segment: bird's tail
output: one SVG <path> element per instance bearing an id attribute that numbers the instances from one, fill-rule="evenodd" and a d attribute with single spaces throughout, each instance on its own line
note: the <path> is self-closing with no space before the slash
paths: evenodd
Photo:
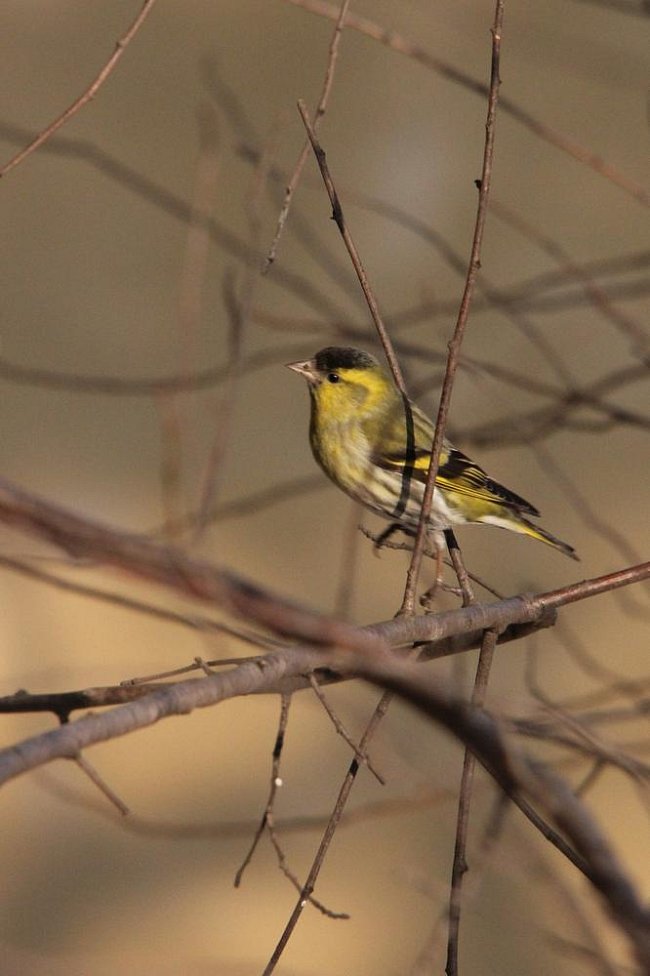
<path id="1" fill-rule="evenodd" d="M 556 537 L 544 529 L 518 514 L 516 524 L 509 524 L 510 528 L 517 528 L 520 532 L 545 543 L 560 551 L 574 560 L 579 561 L 579 557 L 572 546 Z"/>

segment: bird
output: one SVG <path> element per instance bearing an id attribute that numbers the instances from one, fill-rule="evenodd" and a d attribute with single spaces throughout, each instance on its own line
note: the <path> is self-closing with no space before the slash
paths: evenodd
<path id="1" fill-rule="evenodd" d="M 288 363 L 286 367 L 307 379 L 311 405 L 309 436 L 313 456 L 326 475 L 348 495 L 391 523 L 380 537 L 381 541 L 397 527 L 412 537 L 417 531 L 428 472 L 435 426 L 425 413 L 397 388 L 391 376 L 373 355 L 353 347 L 327 346 L 307 360 Z M 444 438 L 426 531 L 439 554 L 447 531 L 458 525 L 477 523 L 493 525 L 533 538 L 572 558 L 579 559 L 573 547 L 530 520 L 541 514 L 534 506 L 513 491 L 493 480 L 479 465 Z"/>

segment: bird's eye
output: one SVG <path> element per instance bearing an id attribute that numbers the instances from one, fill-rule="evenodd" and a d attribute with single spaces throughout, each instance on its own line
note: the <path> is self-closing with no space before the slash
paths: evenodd
<path id="1" fill-rule="evenodd" d="M 330 372 L 329 374 L 328 372 L 327 378 L 328 382 L 333 383 L 338 383 L 340 379 L 340 377 L 338 373 L 334 372 Z"/>

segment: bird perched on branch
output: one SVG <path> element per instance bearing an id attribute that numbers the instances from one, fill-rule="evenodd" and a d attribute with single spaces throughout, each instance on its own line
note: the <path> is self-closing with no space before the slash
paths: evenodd
<path id="1" fill-rule="evenodd" d="M 331 346 L 321 350 L 311 359 L 286 365 L 307 380 L 311 402 L 310 443 L 316 461 L 335 484 L 353 498 L 411 535 L 417 530 L 429 465 L 435 426 L 416 405 L 402 396 L 391 377 L 373 356 L 356 348 Z M 574 559 L 578 558 L 573 548 L 530 520 L 540 514 L 529 502 L 490 478 L 483 469 L 445 439 L 442 449 L 428 525 L 439 552 L 442 531 L 467 523 L 491 524 L 541 541 Z"/>

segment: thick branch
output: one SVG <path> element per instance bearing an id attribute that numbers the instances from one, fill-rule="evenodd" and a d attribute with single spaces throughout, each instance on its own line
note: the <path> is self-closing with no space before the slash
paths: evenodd
<path id="1" fill-rule="evenodd" d="M 650 917 L 612 853 L 607 842 L 585 808 L 563 781 L 507 741 L 497 721 L 489 714 L 458 699 L 430 673 L 410 661 L 400 661 L 385 651 L 385 645 L 377 641 L 372 647 L 366 638 L 363 650 L 354 653 L 341 650 L 331 653 L 301 648 L 285 651 L 245 664 L 229 672 L 162 688 L 135 702 L 120 706 L 100 716 L 90 715 L 0 752 L 0 783 L 55 758 L 74 757 L 85 747 L 151 724 L 168 715 L 183 714 L 239 694 L 247 694 L 278 683 L 286 676 L 304 673 L 321 665 L 344 670 L 349 668 L 377 684 L 406 698 L 467 744 L 477 758 L 510 796 L 530 798 L 568 839 L 586 864 L 587 876 L 604 899 L 612 916 L 629 938 L 645 972 L 650 966 Z M 459 612 L 476 611 L 475 606 Z"/>
<path id="2" fill-rule="evenodd" d="M 316 642 L 336 647 L 336 640 L 326 636 L 339 632 L 344 640 L 338 645 L 335 659 L 313 648 L 297 646 L 246 662 L 228 671 L 198 680 L 194 679 L 163 686 L 101 715 L 90 715 L 51 731 L 31 738 L 0 752 L 0 784 L 12 778 L 55 759 L 73 756 L 89 745 L 114 738 L 148 726 L 168 716 L 183 714 L 236 696 L 292 690 L 292 682 L 305 686 L 309 672 L 322 668 L 349 675 L 369 672 L 366 657 L 389 660 L 388 645 L 403 646 L 503 626 L 512 621 L 530 622 L 546 612 L 546 604 L 560 605 L 562 590 L 548 594 L 513 598 L 486 605 L 475 605 L 436 615 L 397 618 L 365 629 L 341 625 L 336 621 L 301 610 L 294 612 L 291 607 L 286 617 L 299 623 L 307 621 Z M 650 563 L 566 588 L 567 599 L 574 601 L 579 589 L 587 596 L 650 576 Z M 72 696 L 60 703 L 62 712 L 78 705 Z M 274 600 L 264 594 L 259 603 L 266 611 Z M 286 605 L 278 601 L 274 612 L 281 620 Z M 203 574 L 220 572 L 204 564 L 200 564 Z M 20 707 L 22 695 L 13 696 L 13 704 Z M 158 546 L 167 558 L 169 551 Z M 134 562 L 133 569 L 142 568 Z M 127 688 L 125 698 L 132 693 Z"/>
<path id="3" fill-rule="evenodd" d="M 264 626 L 276 633 L 312 643 L 359 651 L 428 642 L 494 628 L 501 630 L 512 624 L 533 624 L 554 609 L 564 604 L 596 595 L 650 577 L 650 563 L 641 564 L 544 594 L 518 596 L 488 604 L 479 604 L 439 614 L 395 619 L 364 629 L 322 615 L 275 595 L 249 580 L 207 562 L 190 558 L 179 550 L 137 534 L 120 531 L 99 522 L 82 517 L 0 479 L 0 521 L 54 544 L 76 557 L 84 557 L 116 567 L 132 576 L 161 584 L 182 595 L 221 607 L 237 616 Z"/>

